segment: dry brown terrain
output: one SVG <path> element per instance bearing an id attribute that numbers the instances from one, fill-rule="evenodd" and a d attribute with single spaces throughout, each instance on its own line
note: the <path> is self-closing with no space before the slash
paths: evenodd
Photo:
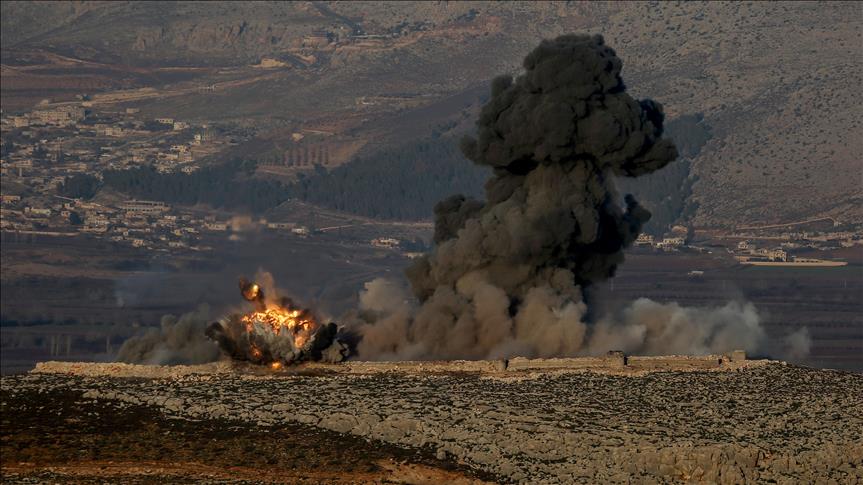
<path id="1" fill-rule="evenodd" d="M 146 447 L 132 446 L 143 465 L 120 465 L 132 476 L 150 465 L 165 477 L 177 470 L 159 463 L 159 456 L 175 453 L 187 476 L 197 477 L 214 471 L 201 465 L 209 462 L 228 465 L 232 479 L 245 479 L 246 456 L 262 470 L 258 481 L 270 481 L 270 472 L 300 457 L 299 472 L 318 479 L 349 476 L 394 479 L 378 460 L 402 456 L 428 474 L 455 461 L 471 467 L 453 469 L 462 476 L 523 483 L 672 483 L 695 482 L 858 483 L 863 477 L 863 444 L 857 431 L 863 426 L 863 379 L 859 374 L 808 369 L 775 362 L 755 362 L 709 371 L 687 368 L 688 359 L 677 358 L 660 371 L 624 375 L 586 370 L 549 369 L 547 360 L 532 363 L 541 369 L 495 371 L 493 363 L 381 364 L 354 363 L 347 367 L 310 366 L 279 371 L 218 365 L 176 368 L 116 365 L 46 364 L 35 374 L 3 378 L 4 421 L 41 408 L 54 410 L 69 398 L 83 411 L 58 413 L 63 418 L 89 420 L 88 413 L 99 412 L 103 423 L 118 422 L 116 433 L 103 434 L 102 442 L 123 441 L 129 413 L 153 413 L 144 423 L 160 423 Z M 72 473 L 76 463 L 103 460 L 86 445 L 74 460 L 58 438 L 56 419 L 28 433 L 24 425 L 3 423 L 3 468 L 36 477 L 41 473 Z M 40 467 L 32 449 L 54 441 L 46 456 L 62 457 L 65 468 Z M 124 464 L 131 461 L 125 447 L 111 445 L 103 452 Z M 316 453 L 316 434 L 328 438 L 329 451 Z M 203 449 L 187 462 L 186 444 Z M 214 436 L 208 427 L 226 422 Z M 346 455 L 334 464 L 326 456 Z M 453 476 L 431 475 L 432 482 Z M 205 446 L 195 440 L 216 438 Z"/>
<path id="2" fill-rule="evenodd" d="M 497 74 L 518 72 L 521 59 L 542 38 L 573 32 L 602 33 L 624 62 L 624 76 L 635 96 L 648 96 L 662 102 L 670 118 L 701 112 L 714 135 L 696 158 L 694 196 L 699 205 L 693 221 L 699 226 L 729 226 L 742 223 L 765 224 L 825 216 L 853 222 L 863 221 L 858 153 L 863 152 L 859 86 L 863 80 L 859 58 L 863 12 L 854 2 L 526 3 L 453 2 L 354 2 L 260 3 L 157 4 L 114 2 L 85 4 L 5 2 L 3 6 L 3 109 L 22 106 L 40 99 L 39 88 L 59 89 L 58 100 L 85 89 L 101 102 L 130 101 L 129 94 L 145 93 L 136 105 L 148 116 L 171 114 L 180 119 L 253 121 L 264 129 L 286 132 L 347 119 L 357 121 L 334 132 L 344 143 L 385 142 L 389 138 L 426 136 L 436 124 L 463 119 L 459 113 L 477 99 L 444 108 L 444 99 L 473 91 Z M 214 83 L 217 88 L 214 94 L 199 94 L 195 87 Z M 252 68 L 266 58 L 279 59 L 270 69 Z M 321 30 L 333 34 L 329 43 L 313 36 Z M 50 63 L 62 70 L 52 73 Z"/>
<path id="3" fill-rule="evenodd" d="M 221 419 L 191 421 L 169 419 L 157 409 L 145 406 L 115 406 L 82 398 L 81 392 L 58 389 L 45 389 L 39 393 L 7 391 L 4 381 L 2 408 L 2 483 L 201 483 L 290 483 L 294 484 L 407 483 L 485 483 L 477 475 L 462 466 L 436 459 L 430 454 L 389 445 L 377 444 L 304 425 L 292 425 L 260 430 L 236 421 Z"/>

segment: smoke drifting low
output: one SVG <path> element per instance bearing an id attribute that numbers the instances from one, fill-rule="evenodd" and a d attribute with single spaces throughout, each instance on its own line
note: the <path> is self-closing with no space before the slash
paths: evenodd
<path id="1" fill-rule="evenodd" d="M 160 329 L 150 329 L 143 335 L 130 338 L 124 342 L 119 351 L 117 360 L 121 362 L 143 364 L 200 364 L 219 360 L 220 354 L 218 346 L 206 337 L 204 332 L 211 319 L 208 305 L 202 305 L 196 311 L 184 314 L 179 319 L 172 315 L 166 315 L 162 317 Z"/>
<path id="2" fill-rule="evenodd" d="M 796 360 L 805 357 L 809 351 L 809 337 L 805 328 L 777 340 L 769 340 L 760 322 L 760 317 L 753 304 L 733 301 L 717 308 L 701 308 L 683 307 L 676 303 L 661 304 L 641 297 L 618 314 L 606 317 L 593 327 L 589 347 L 590 353 L 596 354 L 613 349 L 622 350 L 629 353 L 647 355 L 690 354 L 714 354 L 736 349 L 746 350 L 748 354 L 769 355 Z"/>
<path id="3" fill-rule="evenodd" d="M 359 345 L 359 357 L 392 360 L 442 358 L 489 359 L 514 357 L 559 357 L 585 355 L 601 355 L 611 350 L 620 350 L 633 355 L 714 354 L 741 349 L 752 355 L 768 355 L 793 360 L 803 359 L 809 352 L 809 336 L 805 328 L 777 340 L 769 340 L 761 324 L 761 318 L 753 304 L 732 301 L 720 307 L 694 308 L 683 307 L 676 303 L 660 303 L 642 298 L 592 324 L 585 323 L 586 305 L 582 302 L 565 301 L 547 290 L 533 291 L 514 317 L 508 315 L 508 300 L 501 290 L 487 283 L 479 283 L 479 288 L 463 284 L 452 299 L 471 297 L 475 313 L 461 318 L 456 325 L 435 329 L 433 320 L 441 308 L 411 305 L 406 289 L 389 280 L 377 279 L 366 284 L 360 295 L 359 319 L 369 323 L 360 324 L 363 338 Z"/>
<path id="4" fill-rule="evenodd" d="M 582 288 L 612 277 L 624 257 L 623 250 L 634 241 L 651 214 L 629 194 L 622 199 L 614 187 L 614 176 L 637 177 L 661 169 L 678 157 L 672 141 L 662 138 L 664 113 L 658 102 L 630 98 L 620 75 L 622 62 L 600 36 L 568 35 L 544 41 L 523 60 L 524 73 L 514 80 L 507 75 L 493 80 L 490 101 L 483 107 L 477 125 L 478 136 L 462 141 L 462 152 L 470 161 L 493 168 L 493 177 L 485 184 L 486 202 L 455 195 L 435 206 L 435 250 L 408 269 L 407 275 L 418 304 L 413 304 L 405 290 L 392 282 L 377 280 L 367 284 L 357 313 L 350 318 L 363 336 L 358 348 L 359 358 L 400 359 L 429 359 L 574 356 L 619 349 L 637 353 L 707 353 L 743 348 L 749 351 L 762 350 L 765 338 L 753 306 L 731 303 L 719 309 L 701 310 L 638 300 L 620 314 L 588 326 Z"/>

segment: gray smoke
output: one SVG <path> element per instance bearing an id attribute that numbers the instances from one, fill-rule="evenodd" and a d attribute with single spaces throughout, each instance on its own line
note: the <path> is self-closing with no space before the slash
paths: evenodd
<path id="1" fill-rule="evenodd" d="M 698 355 L 723 353 L 735 349 L 745 350 L 750 355 L 767 355 L 792 360 L 801 360 L 808 355 L 810 342 L 807 329 L 803 328 L 779 338 L 768 339 L 755 306 L 751 303 L 732 301 L 720 307 L 710 308 L 683 307 L 676 303 L 660 303 L 641 297 L 616 314 L 608 315 L 591 328 L 591 335 L 587 352 L 596 355 L 611 350 L 616 350 L 645 355 L 694 354 Z"/>
<path id="2" fill-rule="evenodd" d="M 641 353 L 701 353 L 744 348 L 751 351 L 765 339 L 752 306 L 732 304 L 720 310 L 695 310 L 638 300 L 618 320 L 606 320 L 590 326 L 585 323 L 586 306 L 581 289 L 611 277 L 624 257 L 623 250 L 633 242 L 650 215 L 630 194 L 621 208 L 613 180 L 617 176 L 635 177 L 657 171 L 678 157 L 672 141 L 662 138 L 664 115 L 658 102 L 630 98 L 620 76 L 622 62 L 599 36 L 570 35 L 544 41 L 524 59 L 524 73 L 514 80 L 509 75 L 494 79 L 490 99 L 481 111 L 477 125 L 478 137 L 462 140 L 462 153 L 474 163 L 493 168 L 493 176 L 485 185 L 485 203 L 458 195 L 444 200 L 435 207 L 435 250 L 406 270 L 417 304 L 395 283 L 377 280 L 367 284 L 354 320 L 363 338 L 357 347 L 360 358 L 397 359 L 430 359 L 567 356 L 621 349 Z"/>
<path id="3" fill-rule="evenodd" d="M 152 328 L 142 335 L 129 338 L 124 342 L 119 351 L 117 360 L 121 362 L 141 364 L 200 364 L 214 361 L 219 359 L 220 355 L 218 347 L 215 343 L 206 338 L 204 331 L 210 321 L 210 311 L 208 305 L 201 305 L 196 311 L 184 314 L 178 318 L 172 315 L 166 315 L 162 317 L 160 329 Z"/>
<path id="4" fill-rule="evenodd" d="M 619 315 L 607 317 L 593 326 L 590 345 L 594 354 L 610 349 L 618 349 L 627 352 L 646 354 L 701 354 L 720 353 L 735 349 L 742 349 L 750 353 L 760 352 L 764 347 L 766 336 L 755 308 L 751 303 L 730 302 L 719 308 L 686 308 L 674 303 L 661 304 L 642 297 L 630 304 Z"/>

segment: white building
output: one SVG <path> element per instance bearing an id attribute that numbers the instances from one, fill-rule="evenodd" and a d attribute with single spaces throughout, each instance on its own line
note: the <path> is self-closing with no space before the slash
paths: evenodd
<path id="1" fill-rule="evenodd" d="M 24 210 L 24 213 L 32 217 L 49 217 L 51 214 L 51 209 L 47 208 L 26 207 Z"/>
<path id="2" fill-rule="evenodd" d="M 120 209 L 129 212 L 145 214 L 158 214 L 170 210 L 170 206 L 162 202 L 141 200 L 130 200 L 122 203 L 118 206 Z"/>
<path id="3" fill-rule="evenodd" d="M 654 238 L 651 234 L 642 233 L 638 235 L 638 236 L 635 243 L 637 245 L 652 245 L 654 242 Z"/>
<path id="4" fill-rule="evenodd" d="M 85 118 L 85 112 L 83 108 L 76 106 L 70 106 L 53 109 L 41 110 L 33 111 L 31 115 L 32 120 L 42 124 L 48 125 L 65 126 L 72 125 Z"/>
<path id="5" fill-rule="evenodd" d="M 392 238 L 376 238 L 371 241 L 371 244 L 376 247 L 387 248 L 391 249 L 399 246 L 400 242 L 398 239 Z"/>
<path id="6" fill-rule="evenodd" d="M 665 246 L 672 247 L 677 247 L 685 245 L 685 239 L 682 237 L 667 237 L 662 240 L 661 244 Z"/>
<path id="7" fill-rule="evenodd" d="M 228 227 L 226 223 L 222 222 L 207 222 L 202 226 L 206 229 L 212 231 L 226 231 Z"/>
<path id="8" fill-rule="evenodd" d="M 298 226 L 294 223 L 288 222 L 267 222 L 267 229 L 282 230 L 293 230 Z"/>
<path id="9" fill-rule="evenodd" d="M 771 261 L 780 261 L 784 262 L 787 261 L 787 254 L 785 250 L 779 249 L 774 249 L 767 252 L 767 258 Z"/>

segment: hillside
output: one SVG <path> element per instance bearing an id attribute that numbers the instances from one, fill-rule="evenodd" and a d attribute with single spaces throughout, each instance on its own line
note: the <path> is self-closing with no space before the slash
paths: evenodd
<path id="1" fill-rule="evenodd" d="M 82 91 L 93 93 L 96 106 L 136 106 L 146 116 L 170 115 L 185 119 L 232 120 L 256 126 L 263 139 L 277 144 L 298 130 L 313 130 L 344 147 L 344 160 L 426 137 L 438 126 L 467 130 L 492 76 L 517 72 L 521 59 L 540 39 L 570 32 L 600 32 L 624 61 L 624 77 L 633 95 L 653 98 L 663 104 L 669 120 L 701 112 L 713 135 L 693 158 L 685 182 L 692 190 L 690 221 L 700 227 L 795 221 L 816 216 L 831 216 L 843 222 L 863 223 L 863 195 L 859 157 L 863 150 L 860 47 L 863 12 L 855 3 L 623 3 L 347 2 L 262 3 L 4 2 L 2 6 L 3 111 L 25 109 L 43 98 L 61 102 Z M 200 85 L 215 85 L 215 94 L 201 94 Z"/>

